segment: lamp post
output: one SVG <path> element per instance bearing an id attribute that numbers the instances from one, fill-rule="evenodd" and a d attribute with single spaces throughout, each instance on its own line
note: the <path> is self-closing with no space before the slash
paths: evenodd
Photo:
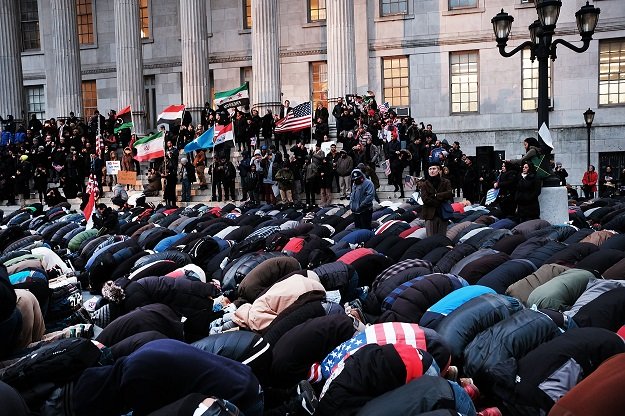
<path id="1" fill-rule="evenodd" d="M 595 112 L 588 108 L 583 114 L 586 125 L 587 131 L 587 162 L 586 168 L 587 170 L 590 165 L 590 149 L 591 127 L 594 120 Z"/>
<path id="2" fill-rule="evenodd" d="M 535 4 L 538 17 L 528 28 L 531 40 L 524 42 L 508 53 L 505 49 L 511 32 L 513 18 L 503 10 L 491 19 L 499 51 L 503 57 L 510 57 L 526 48 L 530 49 L 532 62 L 537 59 L 539 64 L 538 75 L 538 128 L 540 129 L 543 123 L 549 127 L 549 108 L 550 104 L 549 91 L 549 58 L 555 61 L 557 57 L 556 50 L 559 44 L 578 53 L 583 53 L 588 49 L 597 25 L 600 9 L 593 6 L 588 2 L 575 13 L 577 26 L 583 45 L 579 47 L 572 44 L 563 39 L 553 39 L 554 34 L 562 3 L 560 0 L 536 0 Z M 546 155 L 550 154 L 552 149 L 547 145 L 539 135 L 542 153 Z M 544 157 L 541 167 L 547 171 L 551 171 L 549 164 L 549 157 Z"/>

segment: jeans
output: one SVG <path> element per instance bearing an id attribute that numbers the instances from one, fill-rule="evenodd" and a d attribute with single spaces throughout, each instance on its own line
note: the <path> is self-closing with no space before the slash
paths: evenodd
<path id="1" fill-rule="evenodd" d="M 181 180 L 182 186 L 182 194 L 181 201 L 184 202 L 190 202 L 191 192 L 191 184 L 189 178 L 185 178 Z"/>
<path id="2" fill-rule="evenodd" d="M 347 197 L 349 193 L 350 195 L 351 189 L 351 177 L 349 176 L 341 176 L 339 177 L 340 189 L 340 196 L 343 197 Z"/>

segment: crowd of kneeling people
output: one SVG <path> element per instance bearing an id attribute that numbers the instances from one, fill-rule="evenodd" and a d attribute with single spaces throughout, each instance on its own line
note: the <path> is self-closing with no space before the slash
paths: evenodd
<path id="1" fill-rule="evenodd" d="M 331 205 L 307 213 L 292 206 L 243 204 L 214 207 L 198 204 L 182 208 L 142 206 L 116 211 L 99 204 L 94 228 L 87 227 L 84 216 L 63 202 L 46 210 L 37 203 L 1 218 L 0 238 L 0 413 L 15 416 L 32 414 L 51 415 L 305 415 L 604 415 L 619 414 L 625 403 L 622 386 L 625 381 L 625 202 L 615 198 L 596 199 L 570 208 L 569 224 L 551 224 L 538 218 L 520 222 L 506 216 L 501 208 L 455 203 L 450 218 L 422 219 L 431 201 L 425 197 L 424 204 L 368 201 L 366 214 L 356 206 Z"/>

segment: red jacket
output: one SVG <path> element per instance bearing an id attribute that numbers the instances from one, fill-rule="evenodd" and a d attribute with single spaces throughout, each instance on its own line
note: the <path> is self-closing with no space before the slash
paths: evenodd
<path id="1" fill-rule="evenodd" d="M 595 171 L 586 171 L 583 176 L 582 183 L 585 185 L 589 185 L 592 187 L 590 191 L 595 192 L 597 191 L 597 186 L 596 186 L 598 179 L 598 173 Z"/>

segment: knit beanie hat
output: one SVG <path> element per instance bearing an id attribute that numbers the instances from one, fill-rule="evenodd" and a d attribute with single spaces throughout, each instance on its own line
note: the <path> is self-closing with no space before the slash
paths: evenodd
<path id="1" fill-rule="evenodd" d="M 115 303 L 119 303 L 125 299 L 125 293 L 123 289 L 112 281 L 107 281 L 104 285 L 102 289 L 102 293 L 103 297 L 111 302 Z"/>

